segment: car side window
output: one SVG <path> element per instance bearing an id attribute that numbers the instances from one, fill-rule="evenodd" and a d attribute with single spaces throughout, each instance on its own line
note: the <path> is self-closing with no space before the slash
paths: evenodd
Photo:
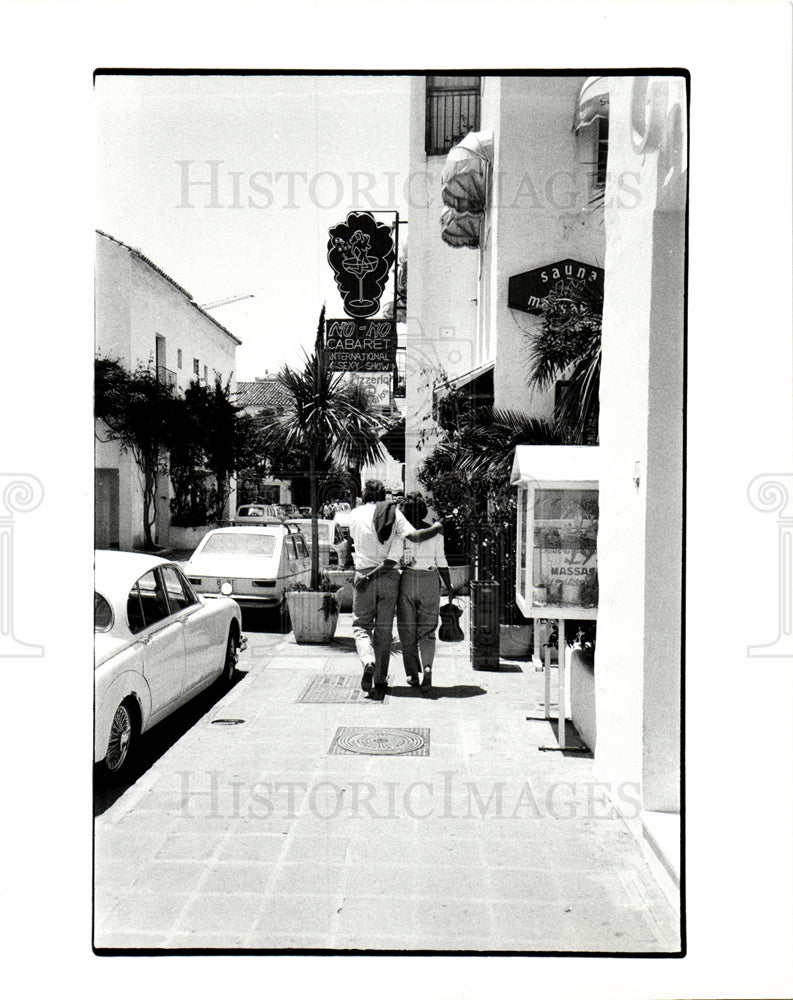
<path id="1" fill-rule="evenodd" d="M 113 621 L 113 616 L 111 607 L 108 601 L 100 593 L 94 592 L 94 627 L 96 631 L 106 631 L 111 628 Z"/>
<path id="2" fill-rule="evenodd" d="M 166 593 L 172 614 L 176 614 L 195 603 L 195 599 L 191 589 L 175 566 L 163 566 L 161 570 Z"/>
<path id="3" fill-rule="evenodd" d="M 127 617 L 130 630 L 133 634 L 138 632 L 145 628 L 146 626 L 140 599 L 138 584 L 136 583 L 132 588 L 128 596 L 127 607 Z"/>
<path id="4" fill-rule="evenodd" d="M 150 571 L 139 579 L 137 584 L 140 600 L 140 605 L 144 621 L 144 627 L 148 627 L 168 617 L 171 613 L 164 592 L 154 571 Z"/>
<path id="5" fill-rule="evenodd" d="M 290 535 L 285 538 L 284 542 L 286 550 L 287 558 L 289 560 L 294 560 L 297 558 L 296 547 L 296 540 L 294 535 Z"/>
<path id="6" fill-rule="evenodd" d="M 181 582 L 184 594 L 188 600 L 189 605 L 194 605 L 199 603 L 199 599 L 194 589 L 185 575 L 179 567 L 173 567 L 174 571 Z"/>
<path id="7" fill-rule="evenodd" d="M 310 554 L 305 540 L 302 536 L 295 537 L 295 542 L 298 558 L 309 558 Z"/>

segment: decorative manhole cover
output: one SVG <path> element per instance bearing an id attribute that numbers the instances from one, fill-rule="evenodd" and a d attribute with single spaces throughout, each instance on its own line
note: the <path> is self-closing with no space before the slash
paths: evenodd
<path id="1" fill-rule="evenodd" d="M 340 727 L 337 731 L 328 753 L 333 754 L 387 755 L 429 756 L 430 730 L 425 728 L 376 728 Z"/>
<path id="2" fill-rule="evenodd" d="M 211 721 L 211 725 L 216 725 L 231 726 L 243 724 L 245 720 L 236 718 L 216 718 Z"/>
<path id="3" fill-rule="evenodd" d="M 329 703 L 352 704 L 383 704 L 385 699 L 380 700 L 370 698 L 367 692 L 361 691 L 360 680 L 360 675 L 318 674 L 313 677 L 300 693 L 297 703 L 306 703 L 325 704 Z"/>

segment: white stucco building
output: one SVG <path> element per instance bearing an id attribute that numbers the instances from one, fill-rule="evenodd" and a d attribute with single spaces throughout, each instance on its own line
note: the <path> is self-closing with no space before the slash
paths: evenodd
<path id="1" fill-rule="evenodd" d="M 686 81 L 682 78 L 610 77 L 587 81 L 583 76 L 532 75 L 520 77 L 424 77 L 413 80 L 411 170 L 428 174 L 425 197 L 411 205 L 408 316 L 408 442 L 407 489 L 415 488 L 416 469 L 427 453 L 411 449 L 431 413 L 432 392 L 422 368 L 442 369 L 457 386 L 468 384 L 480 400 L 545 418 L 553 415 L 554 393 L 532 393 L 527 384 L 528 334 L 541 318 L 509 305 L 509 278 L 568 259 L 605 271 L 600 392 L 600 515 L 597 547 L 600 584 L 594 682 L 589 685 L 596 774 L 613 788 L 629 781 L 640 789 L 641 817 L 632 821 L 638 837 L 661 861 L 674 882 L 680 870 L 682 549 L 683 525 L 683 363 L 686 179 Z M 441 179 L 448 149 L 472 130 L 479 138 L 471 143 L 480 159 L 483 199 L 480 213 L 463 211 L 456 233 L 469 245 L 448 246 L 441 239 Z"/>
<path id="2" fill-rule="evenodd" d="M 236 349 L 241 342 L 193 301 L 189 293 L 139 251 L 106 234 L 97 231 L 95 267 L 95 347 L 97 356 L 120 362 L 131 371 L 139 365 L 155 365 L 160 379 L 181 392 L 195 379 L 211 386 L 219 375 L 224 385 L 229 380 L 232 394 L 235 390 Z M 122 454 L 118 443 L 108 440 L 105 426 L 97 420 L 95 459 L 95 533 L 97 547 L 135 548 L 142 543 L 142 489 L 138 469 L 130 455 Z M 168 545 L 170 484 L 162 476 L 157 503 L 156 536 L 159 545 Z"/>
<path id="3" fill-rule="evenodd" d="M 482 401 L 544 417 L 553 416 L 554 394 L 529 390 L 527 378 L 527 334 L 535 328 L 538 317 L 510 308 L 507 300 L 510 277 L 556 261 L 572 259 L 602 268 L 605 254 L 605 232 L 602 207 L 593 209 L 590 203 L 601 196 L 605 185 L 603 119 L 597 119 L 573 131 L 577 102 L 585 77 L 415 77 L 411 92 L 411 174 L 427 178 L 423 184 L 414 183 L 410 218 L 408 326 L 408 442 L 416 442 L 431 407 L 430 379 L 441 371 L 457 386 L 468 385 Z M 458 118 L 463 100 L 462 129 L 473 128 L 486 144 L 482 166 L 486 208 L 476 228 L 476 245 L 450 247 L 441 238 L 441 182 L 451 142 L 462 139 Z M 407 489 L 415 488 L 415 472 L 427 452 L 427 445 L 419 454 L 408 449 Z"/>

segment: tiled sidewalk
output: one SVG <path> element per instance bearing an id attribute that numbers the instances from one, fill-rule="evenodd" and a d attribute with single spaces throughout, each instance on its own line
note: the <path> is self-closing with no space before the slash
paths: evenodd
<path id="1" fill-rule="evenodd" d="M 529 663 L 507 664 L 498 672 L 472 671 L 466 643 L 438 646 L 433 689 L 428 695 L 406 686 L 398 653 L 392 659 L 389 694 L 383 703 L 299 703 L 311 677 L 322 673 L 360 676 L 350 632 L 350 615 L 343 615 L 334 646 L 296 646 L 292 637 L 251 633 L 247 676 L 96 822 L 95 946 L 99 948 L 230 949 L 359 949 L 397 951 L 676 952 L 679 946 L 677 914 L 657 885 L 633 837 L 593 781 L 591 758 L 538 750 L 556 742 L 552 726 L 525 718 L 537 714 L 543 679 Z M 380 727 L 430 731 L 428 756 L 370 756 L 328 753 L 339 727 Z M 213 724 L 213 719 L 242 719 L 240 725 Z"/>

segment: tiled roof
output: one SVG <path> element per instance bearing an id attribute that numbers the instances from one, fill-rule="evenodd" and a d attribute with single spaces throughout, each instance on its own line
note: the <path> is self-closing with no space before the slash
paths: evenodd
<path id="1" fill-rule="evenodd" d="M 291 400 L 289 393 L 274 379 L 263 379 L 252 382 L 237 381 L 237 391 L 236 404 L 243 407 L 252 406 L 263 406 L 277 408 L 287 407 Z"/>

